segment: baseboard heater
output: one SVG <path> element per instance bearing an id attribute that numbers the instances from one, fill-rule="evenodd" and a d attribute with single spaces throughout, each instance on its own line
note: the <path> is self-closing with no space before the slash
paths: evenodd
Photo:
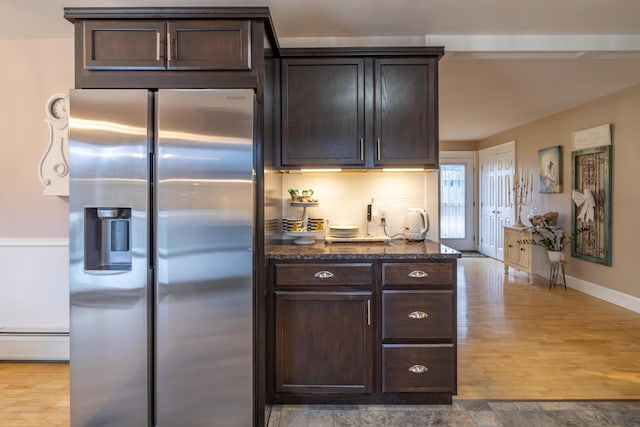
<path id="1" fill-rule="evenodd" d="M 5 361 L 69 361 L 69 331 L 60 329 L 29 329 L 23 328 L 5 329 L 0 326 L 0 360 Z"/>

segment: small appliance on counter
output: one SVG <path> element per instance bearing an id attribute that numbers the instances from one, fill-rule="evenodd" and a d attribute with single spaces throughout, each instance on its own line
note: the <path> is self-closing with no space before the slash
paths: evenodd
<path id="1" fill-rule="evenodd" d="M 427 232 L 429 228 L 429 219 L 425 209 L 419 208 L 409 208 L 406 213 L 405 222 L 405 231 L 404 235 L 406 240 L 413 241 L 421 241 L 425 240 Z"/>

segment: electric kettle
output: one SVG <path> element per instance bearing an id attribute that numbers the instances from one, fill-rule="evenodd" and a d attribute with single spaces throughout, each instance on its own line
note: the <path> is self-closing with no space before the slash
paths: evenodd
<path id="1" fill-rule="evenodd" d="M 421 241 L 425 240 L 427 232 L 429 228 L 429 223 L 428 216 L 424 208 L 409 208 L 406 213 L 405 222 L 405 234 L 404 232 L 405 239 L 412 241 Z"/>

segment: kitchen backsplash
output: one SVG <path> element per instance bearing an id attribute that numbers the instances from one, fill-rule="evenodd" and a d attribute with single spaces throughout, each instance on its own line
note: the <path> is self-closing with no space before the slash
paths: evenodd
<path id="1" fill-rule="evenodd" d="M 428 237 L 433 240 L 437 240 L 438 202 L 438 185 L 437 172 L 339 172 L 334 173 L 292 173 L 282 175 L 282 214 L 284 218 L 301 217 L 302 209 L 290 206 L 290 197 L 287 191 L 290 187 L 302 190 L 312 188 L 320 206 L 307 208 L 309 218 L 324 218 L 329 220 L 330 225 L 355 225 L 360 227 L 360 234 L 366 234 L 367 226 L 367 206 L 373 198 L 375 210 L 379 213 L 383 211 L 387 222 L 387 234 L 391 235 L 403 232 L 406 210 L 411 207 L 426 208 L 430 217 L 431 227 Z"/>

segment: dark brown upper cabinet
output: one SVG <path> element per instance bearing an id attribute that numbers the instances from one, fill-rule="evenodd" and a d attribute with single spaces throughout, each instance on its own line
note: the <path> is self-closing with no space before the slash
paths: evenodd
<path id="1" fill-rule="evenodd" d="M 74 23 L 75 39 L 75 88 L 256 88 L 260 93 L 265 84 L 264 69 L 265 56 L 278 57 L 279 49 L 268 8 L 262 7 L 217 7 L 87 8 L 65 8 L 65 18 Z"/>
<path id="2" fill-rule="evenodd" d="M 438 167 L 438 137 L 436 79 L 437 60 L 433 58 L 386 58 L 375 60 L 374 130 L 375 166 L 403 166 Z"/>
<path id="3" fill-rule="evenodd" d="M 441 48 L 392 48 L 375 50 L 374 49 L 284 49 L 281 67 L 281 128 L 279 162 L 281 169 L 311 167 L 336 167 L 356 169 L 369 169 L 387 167 L 410 167 L 431 168 L 438 167 L 438 120 L 437 64 L 443 52 Z"/>
<path id="4" fill-rule="evenodd" d="M 364 82 L 364 60 L 360 58 L 330 58 L 328 59 L 286 59 L 282 61 L 282 137 L 281 141 L 283 166 L 319 166 L 330 165 L 363 167 L 365 163 L 364 154 L 365 123 L 364 116 L 365 91 Z"/>
<path id="5" fill-rule="evenodd" d="M 250 69 L 249 43 L 250 21 L 210 20 L 143 21 L 139 20 L 98 20 L 84 22 L 84 65 L 86 69 L 99 70 L 245 70 Z"/>

